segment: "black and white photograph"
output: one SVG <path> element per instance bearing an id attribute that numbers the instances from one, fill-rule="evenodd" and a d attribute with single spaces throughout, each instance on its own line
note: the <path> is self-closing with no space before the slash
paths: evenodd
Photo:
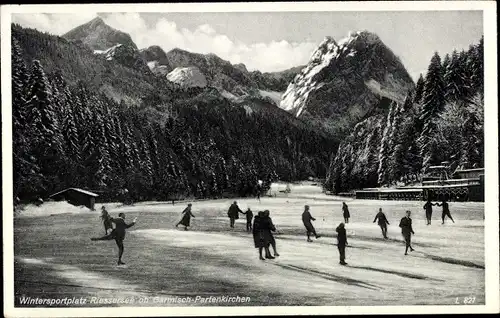
<path id="1" fill-rule="evenodd" d="M 109 316 L 388 313 L 494 313 L 499 311 L 498 108 L 497 81 L 496 3 L 492 1 L 396 1 L 392 2 L 340 2 L 40 5 L 2 6 L 2 133 L 4 260 L 4 311 L 8 317 L 49 316 Z"/>

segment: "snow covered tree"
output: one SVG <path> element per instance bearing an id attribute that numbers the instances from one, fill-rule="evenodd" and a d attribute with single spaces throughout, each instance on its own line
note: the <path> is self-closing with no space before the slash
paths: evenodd
<path id="1" fill-rule="evenodd" d="M 464 70 L 465 68 L 464 61 L 459 58 L 457 51 L 453 51 L 451 59 L 445 71 L 444 77 L 445 89 L 445 100 L 452 102 L 458 101 L 467 95 L 467 89 L 468 89 L 466 85 L 467 81 L 465 77 L 466 75 Z"/>
<path id="2" fill-rule="evenodd" d="M 54 112 L 53 105 L 52 90 L 44 71 L 39 61 L 34 59 L 28 84 L 28 91 L 26 100 L 27 120 L 30 126 L 31 134 L 30 134 L 33 153 L 34 157 L 37 161 L 45 181 L 43 186 L 45 191 L 52 191 L 57 184 L 57 174 L 58 166 L 61 162 L 63 152 L 62 148 L 61 135 L 56 113 Z"/>
<path id="3" fill-rule="evenodd" d="M 438 151 L 438 147 L 435 134 L 435 118 L 443 109 L 445 104 L 444 95 L 445 90 L 439 54 L 436 52 L 433 56 L 430 63 L 426 77 L 422 99 L 422 113 L 420 117 L 423 126 L 419 141 L 421 153 L 423 169 L 425 170 L 431 165 L 436 162 L 436 152 Z"/>
<path id="4" fill-rule="evenodd" d="M 396 102 L 392 102 L 388 113 L 386 122 L 381 141 L 379 156 L 378 177 L 378 181 L 379 185 L 384 185 L 388 184 L 389 180 L 388 171 L 388 163 L 391 152 L 392 141 L 391 140 L 391 131 L 394 117 L 398 106 Z"/>
<path id="5" fill-rule="evenodd" d="M 415 91 L 414 99 L 413 102 L 415 103 L 419 103 L 421 100 L 424 88 L 424 86 L 425 82 L 422 74 L 420 74 L 416 84 Z"/>

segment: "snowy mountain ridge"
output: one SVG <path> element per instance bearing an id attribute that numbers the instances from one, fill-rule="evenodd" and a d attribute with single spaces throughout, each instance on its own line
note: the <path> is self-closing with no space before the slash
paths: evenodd
<path id="1" fill-rule="evenodd" d="M 407 91 L 415 85 L 400 60 L 381 40 L 376 34 L 366 31 L 350 32 L 349 36 L 337 42 L 332 37 L 327 36 L 313 53 L 307 65 L 297 74 L 284 93 L 280 102 L 279 107 L 298 117 L 311 117 L 323 122 L 327 126 L 341 133 L 350 129 L 368 114 L 372 113 L 387 103 L 381 100 L 386 99 L 399 102 L 404 101 Z"/>
<path id="2" fill-rule="evenodd" d="M 182 87 L 207 87 L 207 82 L 206 78 L 202 72 L 195 66 L 190 67 L 179 67 L 175 69 L 166 76 L 169 81 L 179 84 Z"/>

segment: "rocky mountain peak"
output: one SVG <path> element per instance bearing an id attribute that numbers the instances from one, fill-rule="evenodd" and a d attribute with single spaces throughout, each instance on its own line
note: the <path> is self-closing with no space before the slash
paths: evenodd
<path id="1" fill-rule="evenodd" d="M 64 38 L 71 41 L 80 41 L 82 42 L 93 50 L 106 50 L 118 44 L 129 46 L 137 50 L 137 46 L 132 40 L 129 34 L 126 33 L 113 28 L 105 23 L 105 21 L 100 17 L 96 17 L 90 21 L 71 30 L 62 36 Z"/>
<path id="2" fill-rule="evenodd" d="M 378 111 L 385 111 L 381 105 L 386 105 L 388 100 L 402 102 L 407 92 L 414 84 L 410 76 L 399 59 L 381 40 L 377 35 L 368 31 L 350 32 L 349 36 L 337 42 L 331 37 L 326 37 L 319 45 L 312 55 L 309 62 L 289 85 L 280 103 L 280 107 L 297 116 L 311 117 L 320 121 L 338 133 L 343 134 L 368 115 Z"/>

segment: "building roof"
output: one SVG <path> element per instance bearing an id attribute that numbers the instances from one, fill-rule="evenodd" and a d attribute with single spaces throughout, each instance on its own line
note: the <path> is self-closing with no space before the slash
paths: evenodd
<path id="1" fill-rule="evenodd" d="M 66 192 L 70 190 L 73 190 L 93 197 L 97 197 L 100 195 L 78 188 L 67 188 L 67 189 L 60 191 L 49 196 L 50 197 L 52 197 L 62 193 Z"/>
<path id="2" fill-rule="evenodd" d="M 466 169 L 458 170 L 454 171 L 457 173 L 466 172 L 475 172 L 484 171 L 484 168 L 474 168 L 472 169 Z"/>

